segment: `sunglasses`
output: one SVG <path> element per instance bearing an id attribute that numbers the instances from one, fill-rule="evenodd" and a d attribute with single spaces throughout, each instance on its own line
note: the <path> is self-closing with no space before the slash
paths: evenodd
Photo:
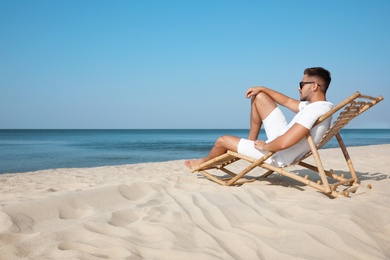
<path id="1" fill-rule="evenodd" d="M 308 84 L 317 83 L 315 82 L 301 82 L 303 81 L 299 82 L 299 86 L 301 90 L 304 86 L 304 85 Z M 317 85 L 320 87 L 321 87 L 318 83 Z"/>

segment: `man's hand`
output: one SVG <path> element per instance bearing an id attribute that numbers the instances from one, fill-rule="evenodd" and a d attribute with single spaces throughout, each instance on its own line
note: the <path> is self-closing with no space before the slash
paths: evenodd
<path id="1" fill-rule="evenodd" d="M 249 98 L 253 97 L 255 96 L 261 92 L 263 87 L 252 87 L 248 89 L 246 93 L 246 97 Z"/>
<path id="2" fill-rule="evenodd" d="M 246 95 L 247 98 L 252 98 L 262 92 L 268 95 L 272 100 L 278 104 L 283 106 L 286 107 L 291 110 L 295 113 L 299 113 L 299 105 L 300 101 L 298 100 L 293 99 L 281 93 L 263 86 L 258 86 L 256 87 L 252 87 L 247 90 Z"/>
<path id="3" fill-rule="evenodd" d="M 254 143 L 254 145 L 256 149 L 261 151 L 265 151 L 266 149 L 264 148 L 266 144 L 266 142 L 262 140 L 256 140 Z"/>

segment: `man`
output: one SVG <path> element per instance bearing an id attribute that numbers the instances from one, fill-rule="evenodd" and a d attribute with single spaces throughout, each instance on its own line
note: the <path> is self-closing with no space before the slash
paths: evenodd
<path id="1" fill-rule="evenodd" d="M 186 160 L 185 165 L 189 168 L 194 168 L 201 164 L 222 154 L 229 150 L 257 159 L 263 156 L 269 151 L 277 152 L 265 162 L 274 164 L 276 166 L 283 166 L 291 164 L 298 158 L 307 153 L 310 149 L 304 138 L 310 131 L 315 143 L 319 142 L 324 134 L 328 129 L 331 122 L 331 118 L 313 127 L 318 118 L 332 108 L 333 104 L 326 101 L 326 93 L 331 80 L 330 72 L 325 69 L 320 67 L 315 67 L 306 69 L 298 90 L 300 94 L 300 101 L 291 98 L 276 91 L 263 87 L 256 87 L 250 88 L 246 93 L 246 97 L 251 99 L 250 129 L 249 134 L 247 139 L 240 138 L 235 136 L 223 136 L 218 138 L 210 152 L 206 157 L 195 160 Z M 287 124 L 285 117 L 277 105 L 279 105 L 289 108 L 296 114 L 291 122 Z M 257 139 L 263 124 L 268 140 L 266 141 Z"/>

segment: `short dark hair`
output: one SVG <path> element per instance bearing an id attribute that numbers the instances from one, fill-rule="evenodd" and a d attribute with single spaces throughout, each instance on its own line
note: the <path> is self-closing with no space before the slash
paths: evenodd
<path id="1" fill-rule="evenodd" d="M 321 67 L 311 67 L 313 68 L 308 68 L 304 70 L 304 75 L 312 76 L 317 77 L 323 80 L 324 84 L 321 84 L 322 87 L 324 87 L 324 93 L 326 93 L 331 81 L 331 75 L 329 71 Z"/>

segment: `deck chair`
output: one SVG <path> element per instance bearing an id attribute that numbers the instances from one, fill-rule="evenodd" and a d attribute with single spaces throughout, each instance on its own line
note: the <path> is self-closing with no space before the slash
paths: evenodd
<path id="1" fill-rule="evenodd" d="M 353 119 L 378 103 L 384 99 L 381 95 L 377 98 L 361 94 L 357 92 L 343 101 L 318 119 L 316 123 L 317 124 L 323 121 L 327 118 L 339 112 L 338 118 L 334 122 L 330 128 L 324 135 L 319 143 L 316 145 L 310 133 L 305 137 L 311 150 L 305 155 L 297 160 L 289 166 L 281 167 L 276 167 L 264 162 L 275 153 L 270 151 L 260 159 L 254 159 L 235 152 L 229 151 L 222 155 L 206 162 L 191 170 L 192 174 L 197 171 L 209 179 L 219 184 L 228 186 L 239 185 L 262 178 L 266 178 L 274 172 L 293 179 L 316 189 L 332 197 L 349 196 L 349 192 L 355 192 L 359 185 L 359 181 L 350 157 L 340 134 L 340 130 L 348 124 Z M 347 178 L 344 173 L 339 175 L 330 170 L 325 170 L 322 163 L 318 150 L 324 146 L 324 145 L 335 136 L 349 168 L 349 177 Z M 321 179 L 316 182 L 311 180 L 306 176 L 302 177 L 292 172 L 286 170 L 286 168 L 293 165 L 299 165 L 310 170 L 318 173 Z M 242 171 L 236 174 L 226 167 L 240 160 L 244 160 L 250 163 Z M 250 179 L 243 177 L 257 166 L 268 171 L 256 179 Z M 228 179 L 214 174 L 215 170 L 219 170 L 229 175 Z M 315 165 L 304 162 L 304 160 L 312 156 L 314 157 Z M 349 187 L 341 192 L 336 192 L 336 188 L 341 185 Z M 328 178 L 333 182 L 329 184 Z"/>

